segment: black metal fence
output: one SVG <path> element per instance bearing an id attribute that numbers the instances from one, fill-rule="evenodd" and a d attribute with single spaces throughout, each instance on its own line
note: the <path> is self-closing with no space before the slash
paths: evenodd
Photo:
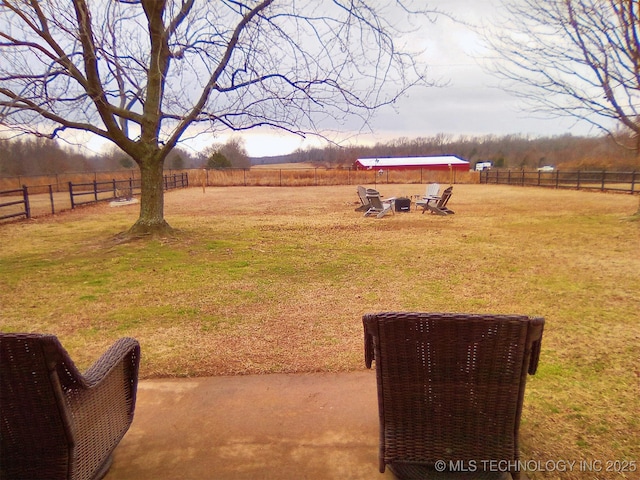
<path id="1" fill-rule="evenodd" d="M 58 211 L 86 204 L 109 200 L 132 198 L 140 193 L 140 179 L 130 178 L 126 180 L 95 181 L 84 183 L 78 183 L 68 182 L 68 192 L 59 192 L 59 187 L 52 185 L 40 185 L 32 187 L 24 186 L 19 189 L 4 190 L 0 191 L 0 220 L 11 219 L 20 217 L 31 218 L 34 203 L 40 213 L 50 210 L 51 214 L 56 214 L 56 207 Z M 164 189 L 169 190 L 177 188 L 184 188 L 189 186 L 188 174 L 186 172 L 164 176 Z M 43 190 L 48 191 L 48 195 L 43 195 Z"/>
<path id="2" fill-rule="evenodd" d="M 31 217 L 29 200 L 27 187 L 23 186 L 21 189 L 17 189 L 4 191 L 0 191 L 0 198 L 5 197 L 11 200 L 0 203 L 0 209 L 10 207 L 15 207 L 10 210 L 15 210 L 17 207 L 17 211 L 12 211 L 6 214 L 0 215 L 0 220 L 24 216 L 24 217 L 29 218 Z M 17 196 L 22 198 L 17 199 L 13 199 Z"/>
<path id="3" fill-rule="evenodd" d="M 88 183 L 75 183 L 69 182 L 68 190 L 72 209 L 80 205 L 98 202 L 103 200 L 124 199 L 129 199 L 140 193 L 141 187 L 141 180 L 130 178 L 127 180 L 115 180 L 99 182 L 95 181 Z M 179 173 L 181 174 L 166 175 L 163 177 L 164 181 L 163 186 L 165 191 L 177 188 L 185 188 L 189 186 L 188 173 Z M 90 198 L 87 200 L 77 201 L 77 197 Z"/>
<path id="4" fill-rule="evenodd" d="M 137 193 L 139 193 L 140 185 L 140 179 L 131 179 L 118 181 L 114 179 L 110 181 L 105 181 L 101 182 L 95 181 L 87 183 L 76 183 L 68 182 L 68 189 L 71 207 L 73 209 L 77 206 L 90 203 L 94 203 L 102 200 L 122 198 L 131 198 Z"/>
<path id="5" fill-rule="evenodd" d="M 480 172 L 480 184 L 498 184 L 546 187 L 560 189 L 594 190 L 629 193 L 640 193 L 640 172 L 596 171 L 563 171 L 557 170 L 552 172 L 517 170 L 503 170 L 493 169 Z"/>

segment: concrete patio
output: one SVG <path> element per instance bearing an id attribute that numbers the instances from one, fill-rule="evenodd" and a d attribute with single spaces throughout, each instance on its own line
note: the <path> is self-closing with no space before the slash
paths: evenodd
<path id="1" fill-rule="evenodd" d="M 333 480 L 387 480 L 395 478 L 391 472 L 378 473 L 378 441 L 379 435 L 375 370 L 334 374 L 283 374 L 248 376 L 143 380 L 139 384 L 135 418 L 131 428 L 115 451 L 114 462 L 105 480 L 191 480 L 202 479 L 231 480 Z"/>

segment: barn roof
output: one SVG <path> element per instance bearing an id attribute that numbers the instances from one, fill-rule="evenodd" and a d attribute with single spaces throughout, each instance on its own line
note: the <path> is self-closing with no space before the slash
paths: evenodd
<path id="1" fill-rule="evenodd" d="M 382 157 L 360 158 L 355 161 L 365 168 L 382 168 L 415 167 L 430 167 L 443 166 L 448 167 L 449 165 L 460 168 L 462 166 L 468 167 L 470 163 L 454 155 L 445 155 L 441 156 L 405 157 Z"/>

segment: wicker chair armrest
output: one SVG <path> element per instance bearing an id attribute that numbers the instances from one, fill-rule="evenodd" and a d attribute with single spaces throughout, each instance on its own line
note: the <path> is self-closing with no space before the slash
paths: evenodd
<path id="1" fill-rule="evenodd" d="M 533 375 L 537 372 L 537 369 L 539 361 L 541 348 L 541 341 L 537 341 L 533 343 L 532 347 L 530 360 L 528 370 L 528 374 Z"/>
<path id="2" fill-rule="evenodd" d="M 74 466 L 78 478 L 88 478 L 107 461 L 113 450 L 128 430 L 133 420 L 136 401 L 139 361 L 139 343 L 133 339 L 125 338 L 117 341 L 86 373 L 83 377 L 85 385 L 78 385 L 74 388 L 64 388 L 64 396 L 68 411 L 68 428 L 77 450 L 76 454 L 78 461 Z"/>
<path id="3" fill-rule="evenodd" d="M 371 335 L 365 335 L 365 362 L 366 368 L 370 369 L 372 367 L 372 363 L 375 358 L 373 342 L 373 339 Z"/>
<path id="4" fill-rule="evenodd" d="M 542 335 L 544 327 L 544 319 L 540 318 L 535 318 L 532 323 L 532 336 L 533 342 L 532 342 L 530 358 L 528 369 L 528 374 L 533 375 L 536 373 L 539 361 L 541 351 L 541 347 Z"/>
<path id="5" fill-rule="evenodd" d="M 90 388 L 94 387 L 102 381 L 108 375 L 111 370 L 115 368 L 123 361 L 131 362 L 134 371 L 131 372 L 137 380 L 140 351 L 140 346 L 137 340 L 127 337 L 118 339 L 83 375 L 85 387 Z"/>
<path id="6" fill-rule="evenodd" d="M 364 350 L 365 362 L 366 368 L 370 369 L 372 367 L 372 363 L 375 359 L 375 351 L 373 335 L 369 331 L 368 321 L 367 320 L 371 315 L 367 314 L 363 317 L 364 331 Z"/>

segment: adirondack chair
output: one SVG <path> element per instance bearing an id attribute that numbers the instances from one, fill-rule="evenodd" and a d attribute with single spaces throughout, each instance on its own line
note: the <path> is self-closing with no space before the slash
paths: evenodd
<path id="1" fill-rule="evenodd" d="M 427 210 L 434 214 L 441 215 L 445 215 L 454 214 L 455 212 L 446 207 L 451 197 L 452 193 L 452 185 L 443 191 L 442 196 L 437 199 L 428 200 L 419 205 L 423 207 L 422 213 L 424 214 Z"/>
<path id="2" fill-rule="evenodd" d="M 367 195 L 379 195 L 379 193 L 376 189 L 366 188 L 362 186 L 358 186 L 357 189 L 358 196 L 362 204 L 354 210 L 357 211 L 361 211 L 365 212 L 370 208 L 371 204 L 370 200 L 367 197 Z"/>
<path id="3" fill-rule="evenodd" d="M 379 465 L 381 473 L 388 466 L 399 479 L 487 479 L 520 478 L 517 468 L 519 457 L 519 427 L 527 374 L 533 375 L 537 368 L 545 319 L 514 315 L 438 313 L 384 312 L 364 315 L 365 364 L 369 369 L 375 360 L 378 394 L 380 433 Z M 484 461 L 491 459 L 509 466 L 510 472 L 494 470 Z"/>
<path id="4" fill-rule="evenodd" d="M 440 184 L 436 183 L 432 183 L 427 185 L 426 190 L 424 195 L 413 195 L 416 206 L 416 210 L 419 206 L 423 206 L 431 201 L 436 201 L 440 199 L 439 192 L 440 188 Z"/>
<path id="5" fill-rule="evenodd" d="M 392 201 L 382 201 L 382 200 L 379 194 L 367 194 L 367 198 L 370 202 L 369 207 L 364 214 L 365 217 L 372 215 L 376 215 L 376 218 L 381 218 L 390 212 L 394 214 Z"/>

